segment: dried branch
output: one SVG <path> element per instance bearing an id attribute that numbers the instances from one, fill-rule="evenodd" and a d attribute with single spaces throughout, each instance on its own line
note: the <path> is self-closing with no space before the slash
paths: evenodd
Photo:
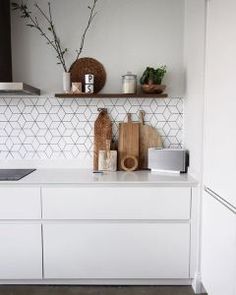
<path id="1" fill-rule="evenodd" d="M 36 2 L 35 6 L 47 22 L 49 25 L 49 26 L 48 30 L 52 33 L 54 41 L 55 46 L 57 50 L 56 50 L 58 55 L 57 57 L 60 61 L 59 65 L 61 63 L 65 71 L 67 71 L 67 69 L 64 57 L 65 53 L 69 51 L 68 50 L 66 47 L 64 50 L 62 50 L 60 42 L 60 40 L 57 35 L 56 32 L 53 20 L 51 7 L 51 3 L 49 1 L 48 4 L 48 12 L 49 16 L 41 9 L 37 3 Z"/>
<path id="2" fill-rule="evenodd" d="M 32 12 L 28 9 L 27 5 L 22 2 L 22 4 L 14 3 L 12 3 L 12 9 L 14 10 L 18 10 L 21 14 L 20 16 L 23 18 L 28 19 L 28 21 L 26 25 L 37 30 L 38 30 L 42 37 L 46 39 L 48 45 L 50 45 L 56 52 L 57 56 L 56 56 L 59 61 L 57 64 L 61 64 L 65 72 L 66 71 L 67 73 L 67 69 L 64 56 L 67 51 L 68 51 L 67 48 L 63 49 L 62 49 L 60 41 L 56 33 L 54 24 L 52 16 L 50 2 L 48 2 L 48 10 L 49 16 L 40 8 L 38 4 L 35 4 L 35 6 L 43 17 L 47 21 L 49 25 L 48 29 L 49 31 L 52 35 L 53 39 L 52 39 L 47 35 L 39 24 L 38 20 L 36 16 L 34 17 L 32 16 Z"/>
<path id="3" fill-rule="evenodd" d="M 12 9 L 20 11 L 20 16 L 28 20 L 29 21 L 25 24 L 29 27 L 36 29 L 46 40 L 48 45 L 50 45 L 56 52 L 56 56 L 58 60 L 57 64 L 61 64 L 65 72 L 67 72 L 67 68 L 65 60 L 65 55 L 68 51 L 68 49 L 62 47 L 60 40 L 56 32 L 52 14 L 51 5 L 48 1 L 48 10 L 47 14 L 36 2 L 34 6 L 46 21 L 48 25 L 48 30 L 52 36 L 50 37 L 45 33 L 43 29 L 39 24 L 38 20 L 36 16 L 32 16 L 32 12 L 29 10 L 27 5 L 23 2 L 20 4 L 13 2 L 12 5 Z M 82 36 L 79 50 L 76 50 L 77 53 L 76 58 L 77 60 L 79 58 L 83 50 L 85 42 L 86 36 L 93 20 L 97 14 L 95 10 L 98 0 L 93 0 L 93 5 L 87 7 L 90 11 L 88 21 Z"/>
<path id="4" fill-rule="evenodd" d="M 94 18 L 97 14 L 97 12 L 95 12 L 96 5 L 98 1 L 99 0 L 93 0 L 93 4 L 92 7 L 88 6 L 88 8 L 90 11 L 88 22 L 85 28 L 84 32 L 82 36 L 79 50 L 77 50 L 77 54 L 76 59 L 80 59 L 79 58 L 83 50 L 86 37 L 87 33 Z"/>

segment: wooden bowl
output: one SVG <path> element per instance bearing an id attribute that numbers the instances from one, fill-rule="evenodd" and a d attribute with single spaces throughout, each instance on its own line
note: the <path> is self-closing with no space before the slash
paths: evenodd
<path id="1" fill-rule="evenodd" d="M 166 85 L 150 84 L 143 84 L 142 86 L 142 90 L 144 93 L 151 94 L 160 94 L 164 92 L 166 88 Z"/>

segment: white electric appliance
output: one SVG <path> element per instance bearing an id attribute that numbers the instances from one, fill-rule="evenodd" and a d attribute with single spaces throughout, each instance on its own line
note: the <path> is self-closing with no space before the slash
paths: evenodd
<path id="1" fill-rule="evenodd" d="M 235 183 L 236 179 L 236 138 L 235 134 L 236 120 L 235 76 L 236 60 L 236 20 L 234 12 L 236 9 L 236 4 L 235 0 L 216 0 L 212 1 L 208 1 L 207 18 L 207 31 L 206 40 L 207 44 L 206 57 L 206 83 L 205 96 L 206 102 L 204 157 L 204 174 L 203 178 L 204 188 L 202 203 L 201 274 L 202 282 L 206 290 L 209 295 L 219 295 L 223 294 L 232 295 L 236 295 L 236 187 Z"/>
<path id="2" fill-rule="evenodd" d="M 153 148 L 149 148 L 148 153 L 148 168 L 152 170 L 152 171 L 165 172 L 177 173 L 186 172 L 187 160 L 187 155 L 186 150 L 182 149 L 167 149 Z"/>

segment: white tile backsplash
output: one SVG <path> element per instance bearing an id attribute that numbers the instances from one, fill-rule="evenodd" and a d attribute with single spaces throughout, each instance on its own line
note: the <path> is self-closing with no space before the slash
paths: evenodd
<path id="1" fill-rule="evenodd" d="M 163 140 L 165 147 L 182 147 L 183 110 L 183 98 L 177 98 L 155 99 L 150 98 L 140 99 L 117 98 L 107 99 L 92 99 L 88 98 L 80 99 L 59 99 L 51 96 L 47 97 L 42 96 L 40 97 L 0 97 L 0 160 L 20 160 L 73 159 L 91 159 L 93 150 L 93 126 L 98 114 L 97 109 L 103 107 L 107 108 L 113 123 L 113 130 L 114 138 L 118 138 L 118 123 L 125 120 L 127 112 L 133 113 L 133 120 L 138 120 L 139 109 L 146 111 L 145 122 L 157 128 Z"/>

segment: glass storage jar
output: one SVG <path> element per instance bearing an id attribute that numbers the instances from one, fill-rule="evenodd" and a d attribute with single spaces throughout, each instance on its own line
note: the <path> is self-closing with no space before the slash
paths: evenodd
<path id="1" fill-rule="evenodd" d="M 125 94 L 136 94 L 137 92 L 137 75 L 132 74 L 131 72 L 127 72 L 127 74 L 123 75 L 122 78 L 122 92 Z"/>

